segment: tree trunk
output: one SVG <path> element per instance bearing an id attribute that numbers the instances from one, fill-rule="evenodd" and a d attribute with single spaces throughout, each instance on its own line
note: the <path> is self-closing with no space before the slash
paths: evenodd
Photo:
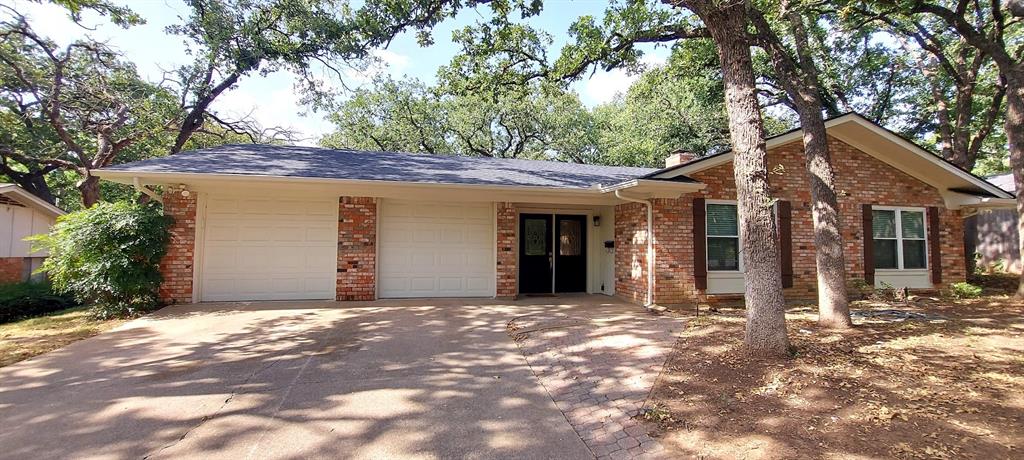
<path id="1" fill-rule="evenodd" d="M 7 174 L 8 177 L 19 186 L 28 192 L 52 204 L 55 204 L 55 198 L 50 188 L 45 179 L 45 173 L 41 172 L 30 172 L 32 173 L 12 174 Z"/>
<path id="2" fill-rule="evenodd" d="M 841 232 L 842 224 L 840 218 L 837 195 L 835 189 L 835 177 L 827 141 L 827 134 L 820 103 L 816 103 L 814 94 L 805 94 L 802 100 L 796 102 L 802 129 L 807 171 L 810 183 L 815 246 L 818 299 L 819 325 L 833 328 L 852 328 L 846 282 L 846 271 Z"/>
<path id="3" fill-rule="evenodd" d="M 1024 65 L 1018 64 L 1014 73 L 1005 73 L 1007 111 L 1005 121 L 1005 130 L 1009 146 L 1009 160 L 1016 188 L 1016 201 L 1018 217 L 1024 216 Z M 1015 296 L 1019 299 L 1024 299 L 1024 273 Z M 1024 236 L 1024 218 L 1018 218 L 1018 233 Z M 1019 250 L 1024 254 L 1024 238 L 1020 238 Z"/>
<path id="4" fill-rule="evenodd" d="M 721 61 L 731 139 L 734 155 L 733 165 L 737 192 L 738 214 L 745 267 L 746 345 L 753 354 L 782 356 L 790 352 L 786 326 L 778 236 L 768 182 L 765 137 L 762 117 L 756 91 L 750 48 L 746 40 L 746 15 L 744 2 L 726 8 L 712 7 L 704 2 L 686 2 L 703 21 L 716 43 Z"/>
<path id="5" fill-rule="evenodd" d="M 84 208 L 90 208 L 100 201 L 101 198 L 99 186 L 99 178 L 88 173 L 86 173 L 85 178 L 76 185 L 81 194 L 82 198 L 82 203 Z"/>

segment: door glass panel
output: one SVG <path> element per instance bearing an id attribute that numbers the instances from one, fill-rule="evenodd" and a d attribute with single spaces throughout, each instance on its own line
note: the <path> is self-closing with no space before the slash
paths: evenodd
<path id="1" fill-rule="evenodd" d="M 540 256 L 547 255 L 547 221 L 543 219 L 525 219 L 524 229 L 525 256 Z"/>
<path id="2" fill-rule="evenodd" d="M 561 220 L 559 223 L 559 255 L 564 256 L 578 256 L 582 254 L 581 241 L 581 226 L 579 220 Z"/>

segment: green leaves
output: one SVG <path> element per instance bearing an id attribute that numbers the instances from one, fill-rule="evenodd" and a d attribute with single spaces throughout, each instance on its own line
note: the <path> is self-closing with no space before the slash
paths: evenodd
<path id="1" fill-rule="evenodd" d="M 158 301 L 157 292 L 162 279 L 159 270 L 159 261 L 166 252 L 171 218 L 162 215 L 160 208 L 154 204 L 140 204 L 128 202 L 99 203 L 91 208 L 61 216 L 48 234 L 32 237 L 35 249 L 50 252 L 43 265 L 57 291 L 71 294 L 80 302 L 92 305 L 94 314 L 99 317 L 130 316 L 153 308 Z"/>

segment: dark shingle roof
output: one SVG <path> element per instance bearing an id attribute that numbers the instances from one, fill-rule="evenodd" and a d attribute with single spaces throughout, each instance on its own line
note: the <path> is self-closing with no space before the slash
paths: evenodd
<path id="1" fill-rule="evenodd" d="M 986 178 L 987 181 L 1008 192 L 1014 193 L 1016 188 L 1014 180 L 1012 173 L 1003 174 L 992 176 Z"/>
<path id="2" fill-rule="evenodd" d="M 547 161 L 363 151 L 294 146 L 254 145 L 225 145 L 212 148 L 185 152 L 171 156 L 151 159 L 105 168 L 112 171 L 249 175 L 437 183 L 555 187 L 560 188 L 590 188 L 599 184 L 609 185 L 649 174 L 656 170 L 648 168 L 614 167 Z"/>

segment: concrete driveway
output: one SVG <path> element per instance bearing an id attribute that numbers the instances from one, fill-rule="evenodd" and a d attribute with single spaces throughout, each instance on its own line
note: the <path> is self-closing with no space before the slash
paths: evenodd
<path id="1" fill-rule="evenodd" d="M 448 300 L 356 303 L 280 302 L 208 304 L 171 307 L 107 333 L 0 370 L 0 458 L 394 458 L 590 458 L 594 456 L 540 384 L 505 328 L 509 319 L 528 313 L 568 311 L 601 303 L 634 309 L 605 297 L 573 297 L 514 302 Z"/>

